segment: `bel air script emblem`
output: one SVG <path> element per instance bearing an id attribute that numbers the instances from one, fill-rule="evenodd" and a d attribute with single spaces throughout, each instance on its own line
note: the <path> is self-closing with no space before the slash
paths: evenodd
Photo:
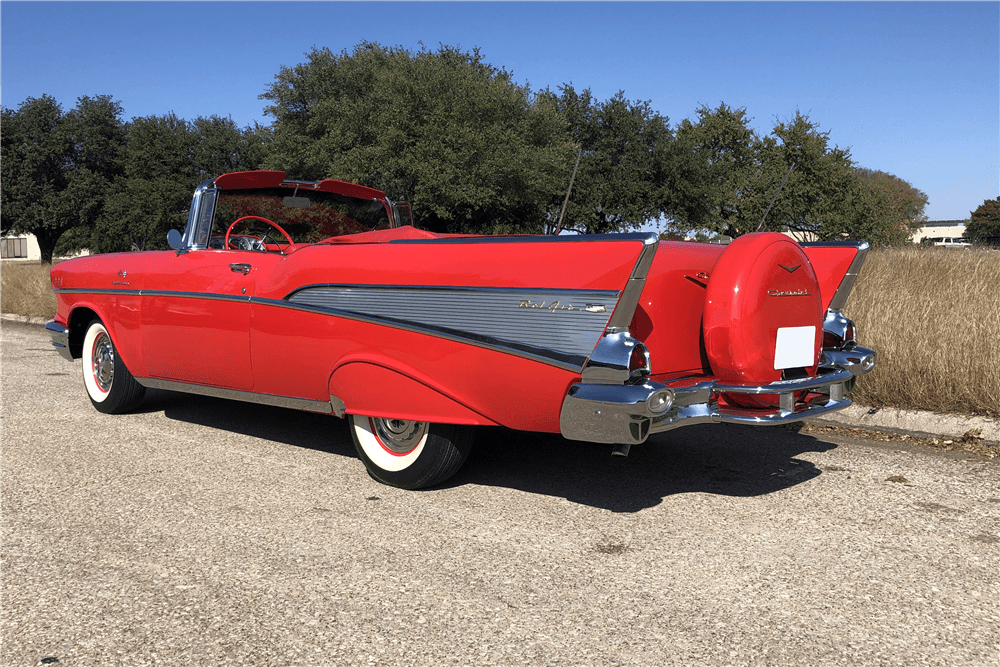
<path id="1" fill-rule="evenodd" d="M 595 313 L 605 313 L 607 308 L 603 305 L 587 305 L 582 308 L 576 307 L 571 304 L 562 304 L 557 300 L 550 302 L 543 301 L 537 303 L 527 299 L 524 299 L 519 302 L 519 308 L 541 309 L 545 309 L 551 312 L 562 311 L 583 311 Z"/>
<path id="2" fill-rule="evenodd" d="M 811 294 L 808 290 L 804 289 L 791 291 L 781 291 L 773 289 L 772 290 L 768 290 L 767 294 L 770 296 L 805 296 Z"/>

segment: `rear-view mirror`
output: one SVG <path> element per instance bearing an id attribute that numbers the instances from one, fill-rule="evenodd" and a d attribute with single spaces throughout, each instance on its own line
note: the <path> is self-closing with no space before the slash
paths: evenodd
<path id="1" fill-rule="evenodd" d="M 168 231 L 167 238 L 168 244 L 172 249 L 176 250 L 180 249 L 182 241 L 182 236 L 180 232 L 176 229 L 172 229 Z"/>

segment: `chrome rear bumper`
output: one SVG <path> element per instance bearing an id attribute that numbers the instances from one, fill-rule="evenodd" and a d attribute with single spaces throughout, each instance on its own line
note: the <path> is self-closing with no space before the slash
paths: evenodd
<path id="1" fill-rule="evenodd" d="M 560 416 L 561 434 L 568 439 L 617 444 L 639 444 L 651 434 L 698 423 L 730 423 L 756 425 L 778 425 L 798 421 L 849 406 L 852 402 L 846 395 L 847 383 L 856 376 L 869 372 L 874 366 L 875 352 L 855 346 L 852 350 L 824 353 L 819 375 L 801 379 L 780 381 L 764 385 L 733 385 L 711 380 L 679 387 L 652 381 L 630 385 L 613 385 L 578 383 L 571 386 L 563 403 Z M 719 403 L 721 394 L 778 395 L 778 408 L 738 408 Z M 796 394 L 807 390 L 811 396 L 808 401 L 796 400 Z M 660 397 L 671 394 L 674 400 L 666 407 Z"/>
<path id="2" fill-rule="evenodd" d="M 55 321 L 50 321 L 45 325 L 45 329 L 50 333 L 53 345 L 62 357 L 71 362 L 74 360 L 69 347 L 69 331 L 65 326 Z"/>

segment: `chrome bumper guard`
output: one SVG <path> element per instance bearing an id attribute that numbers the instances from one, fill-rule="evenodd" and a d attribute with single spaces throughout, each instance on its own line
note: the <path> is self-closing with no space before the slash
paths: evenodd
<path id="1" fill-rule="evenodd" d="M 733 423 L 765 426 L 790 423 L 848 407 L 852 401 L 846 396 L 847 384 L 856 376 L 866 374 L 874 367 L 875 352 L 864 348 L 854 347 L 848 350 L 824 351 L 818 375 L 801 379 L 779 381 L 765 385 L 733 385 L 711 380 L 680 388 L 648 380 L 642 384 L 617 385 L 578 383 L 571 386 L 563 403 L 560 416 L 561 434 L 568 439 L 614 444 L 640 444 L 651 434 L 700 423 Z M 729 408 L 718 403 L 720 394 L 779 395 L 779 408 Z M 807 390 L 816 395 L 809 401 L 796 401 L 795 394 Z"/>
<path id="2" fill-rule="evenodd" d="M 63 358 L 71 362 L 74 360 L 69 347 L 69 330 L 64 326 L 54 321 L 50 321 L 45 325 L 45 329 L 49 332 L 52 340 L 52 344 Z"/>

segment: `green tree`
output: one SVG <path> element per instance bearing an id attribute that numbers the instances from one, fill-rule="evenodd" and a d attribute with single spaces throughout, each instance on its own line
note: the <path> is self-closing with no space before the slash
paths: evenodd
<path id="1" fill-rule="evenodd" d="M 380 188 L 393 198 L 412 200 L 418 226 L 443 231 L 502 232 L 541 232 L 550 212 L 549 203 L 565 191 L 577 149 L 566 135 L 564 122 L 550 97 L 533 95 L 527 86 L 516 85 L 508 72 L 485 63 L 477 49 L 468 53 L 449 46 L 416 52 L 364 42 L 349 53 L 313 48 L 304 64 L 282 68 L 262 97 L 271 103 L 265 110 L 274 120 L 266 165 L 306 179 L 338 178 Z"/>
<path id="2" fill-rule="evenodd" d="M 849 152 L 830 145 L 828 133 L 821 132 L 808 117 L 798 113 L 788 122 L 778 122 L 769 135 L 761 137 L 750 126 L 746 111 L 721 104 L 717 109 L 701 108 L 696 121 L 684 120 L 678 128 L 674 175 L 673 225 L 681 229 L 713 231 L 733 237 L 757 230 L 789 230 L 823 236 L 829 228 L 842 225 L 846 221 L 848 193 L 853 182 Z"/>
<path id="3" fill-rule="evenodd" d="M 121 159 L 123 174 L 110 188 L 104 213 L 96 222 L 90 246 L 99 252 L 157 249 L 166 248 L 166 232 L 172 228 L 184 229 L 193 191 L 204 180 L 225 173 L 259 168 L 263 155 L 262 129 L 258 127 L 240 130 L 231 119 L 214 116 L 188 122 L 171 113 L 166 115 L 134 118 L 127 128 L 127 143 Z"/>
<path id="4" fill-rule="evenodd" d="M 0 224 L 4 232 L 35 234 L 38 241 L 43 261 L 50 262 L 55 251 L 68 252 L 86 247 L 90 238 L 89 231 L 101 215 L 110 183 L 120 174 L 119 156 L 124 137 L 121 106 L 109 96 L 81 97 L 74 109 L 65 114 L 54 98 L 45 95 L 40 98 L 28 98 L 14 111 L 3 107 L 0 201 Z"/>
<path id="5" fill-rule="evenodd" d="M 966 226 L 965 237 L 975 242 L 996 245 L 1000 245 L 1000 197 L 993 199 L 988 199 L 974 211 L 970 215 L 970 219 Z"/>
<path id="6" fill-rule="evenodd" d="M 621 91 L 609 100 L 598 102 L 587 88 L 579 94 L 572 85 L 563 85 L 558 96 L 547 89 L 538 95 L 553 104 L 565 121 L 569 138 L 580 149 L 580 161 L 562 228 L 585 233 L 603 233 L 635 229 L 666 214 L 667 200 L 665 196 L 670 152 L 674 138 L 667 119 L 653 111 L 649 102 L 629 101 Z M 561 192 L 549 204 L 549 232 L 558 219 L 565 197 Z"/>
<path id="7" fill-rule="evenodd" d="M 865 240 L 875 245 L 886 246 L 900 245 L 909 242 L 914 232 L 922 226 L 926 220 L 924 210 L 928 200 L 926 195 L 904 180 L 888 173 L 862 168 L 854 168 L 855 179 L 849 194 L 849 215 L 838 223 L 829 225 L 825 231 L 823 238 L 832 239 L 842 236 Z"/>
<path id="8" fill-rule="evenodd" d="M 722 104 L 716 109 L 700 108 L 694 121 L 685 119 L 677 128 L 673 162 L 668 171 L 672 179 L 671 228 L 689 231 L 705 230 L 735 237 L 755 230 L 790 231 L 801 240 L 814 236 L 824 241 L 847 237 L 881 245 L 895 245 L 906 242 L 925 219 L 926 195 L 895 175 L 856 167 L 848 151 L 831 144 L 829 132 L 823 132 L 809 117 L 797 112 L 788 122 L 777 122 L 769 134 L 761 137 L 751 128 L 745 111 Z"/>

